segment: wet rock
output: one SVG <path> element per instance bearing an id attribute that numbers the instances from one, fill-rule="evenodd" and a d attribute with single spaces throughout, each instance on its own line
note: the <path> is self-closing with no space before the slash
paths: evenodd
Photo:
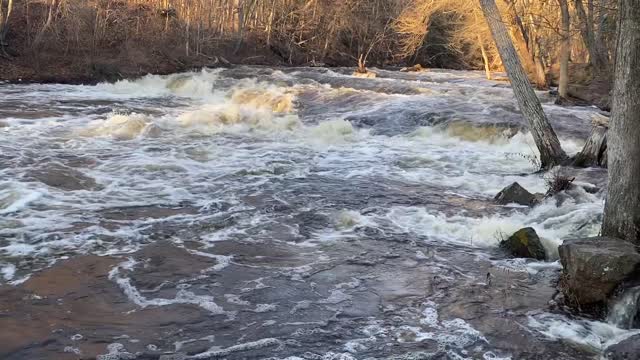
<path id="1" fill-rule="evenodd" d="M 85 175 L 79 171 L 59 164 L 52 164 L 40 169 L 33 170 L 28 173 L 28 177 L 32 178 L 49 186 L 68 191 L 83 190 L 98 190 L 102 187 L 97 183 L 95 179 Z"/>
<path id="2" fill-rule="evenodd" d="M 640 273 L 640 253 L 633 244 L 624 240 L 608 237 L 593 237 L 565 241 L 559 248 L 560 259 L 564 269 L 561 284 L 561 289 L 570 305 L 580 310 L 600 315 L 604 312 L 608 300 L 624 282 L 636 278 Z"/>
<path id="3" fill-rule="evenodd" d="M 640 356 L 640 335 L 635 335 L 624 340 L 616 344 L 611 346 L 605 350 L 605 355 L 606 359 L 613 360 L 637 360 Z"/>
<path id="4" fill-rule="evenodd" d="M 0 121 L 0 128 L 9 127 L 9 124 L 3 121 Z"/>
<path id="5" fill-rule="evenodd" d="M 529 228 L 524 228 L 518 231 L 505 240 L 500 243 L 500 247 L 510 252 L 513 256 L 525 258 L 533 258 L 539 260 L 546 260 L 547 256 L 544 248 L 536 232 L 533 228 L 527 227 Z"/>
<path id="6" fill-rule="evenodd" d="M 161 136 L 163 131 L 161 128 L 154 124 L 150 124 L 146 126 L 142 132 L 142 135 L 146 137 L 153 138 L 157 138 Z"/>
<path id="7" fill-rule="evenodd" d="M 539 202 L 539 198 L 525 189 L 519 184 L 516 182 L 508 186 L 501 191 L 495 196 L 494 200 L 499 204 L 504 205 L 514 203 L 521 205 L 528 206 L 533 206 Z"/>

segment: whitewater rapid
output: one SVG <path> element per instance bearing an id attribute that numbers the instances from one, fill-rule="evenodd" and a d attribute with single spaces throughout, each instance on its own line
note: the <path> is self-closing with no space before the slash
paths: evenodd
<path id="1" fill-rule="evenodd" d="M 501 268 L 551 279 L 558 275 L 557 246 L 567 238 L 596 235 L 601 221 L 606 174 L 598 170 L 574 170 L 576 188 L 557 198 L 547 199 L 534 208 L 494 205 L 491 200 L 498 191 L 516 181 L 532 192 L 546 193 L 545 175 L 536 172 L 534 144 L 507 85 L 483 79 L 481 73 L 446 71 L 405 74 L 381 70 L 378 79 L 354 79 L 346 69 L 277 69 L 244 67 L 140 78 L 93 86 L 47 85 L 0 85 L 0 120 L 6 125 L 0 128 L 0 282 L 18 287 L 37 271 L 81 254 L 128 256 L 162 239 L 183 246 L 184 241 L 196 242 L 198 250 L 187 247 L 192 255 L 213 257 L 219 266 L 191 277 L 222 271 L 233 264 L 234 255 L 215 255 L 217 243 L 282 244 L 316 252 L 330 260 L 334 249 L 354 241 L 399 241 L 456 251 Z M 494 348 L 488 336 L 463 319 L 439 319 L 438 298 L 426 299 L 415 310 L 422 314 L 418 323 L 390 326 L 372 320 L 360 330 L 360 338 L 350 339 L 338 352 L 357 359 L 377 341 L 408 342 L 435 341 L 453 358 L 468 358 L 471 346 L 481 346 L 484 359 L 510 358 L 510 352 Z M 132 257 L 111 271 L 109 278 L 140 308 L 191 303 L 232 320 L 236 317 L 223 303 L 252 307 L 254 314 L 277 312 L 282 305 L 244 301 L 237 294 L 196 293 L 183 287 L 166 299 L 141 292 L 127 274 L 143 265 Z M 572 320 L 536 307 L 520 325 L 549 342 L 561 338 L 602 351 L 605 343 L 630 334 L 621 330 L 600 331 L 585 320 Z M 594 109 L 554 106 L 546 93 L 539 94 L 567 153 L 576 153 L 583 145 Z M 552 259 L 551 263 L 519 262 L 496 256 L 499 239 L 527 225 L 536 229 Z M 283 348 L 282 339 L 262 339 L 209 350 L 195 358 L 259 349 L 271 357 L 270 348 Z M 337 286 L 321 304 L 338 304 L 354 298 L 342 289 L 358 289 L 362 284 Z M 449 262 L 425 255 L 419 247 L 409 255 L 419 261 Z M 458 274 L 446 279 L 454 285 Z"/>

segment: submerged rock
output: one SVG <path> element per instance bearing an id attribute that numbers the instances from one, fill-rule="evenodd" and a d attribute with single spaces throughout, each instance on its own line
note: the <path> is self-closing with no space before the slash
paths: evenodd
<path id="1" fill-rule="evenodd" d="M 49 186 L 69 191 L 82 190 L 87 190 L 91 191 L 96 190 L 100 190 L 102 187 L 97 183 L 95 179 L 85 175 L 79 171 L 59 164 L 51 164 L 42 168 L 33 170 L 28 173 L 28 176 Z"/>
<path id="2" fill-rule="evenodd" d="M 539 198 L 525 189 L 519 184 L 519 183 L 515 182 L 508 186 L 501 191 L 495 196 L 494 200 L 499 204 L 504 205 L 514 203 L 521 205 L 528 206 L 533 206 L 539 202 Z"/>
<path id="3" fill-rule="evenodd" d="M 500 247 L 508 251 L 514 256 L 524 258 L 531 258 L 539 260 L 546 260 L 547 256 L 544 248 L 536 232 L 533 228 L 530 227 L 524 228 L 518 231 L 505 240 L 500 243 Z"/>
<path id="4" fill-rule="evenodd" d="M 638 335 L 632 336 L 618 343 L 611 346 L 605 350 L 605 355 L 606 359 L 613 360 L 637 360 L 640 356 L 640 334 Z"/>
<path id="5" fill-rule="evenodd" d="M 627 281 L 638 278 L 640 274 L 640 254 L 635 246 L 627 241 L 610 237 L 593 237 L 565 241 L 559 248 L 560 260 L 563 266 L 563 274 L 561 284 L 561 289 L 570 305 L 580 310 L 600 315 L 606 310 L 607 302 L 617 289 Z"/>
<path id="6" fill-rule="evenodd" d="M 0 128 L 8 127 L 9 125 L 9 124 L 3 121 L 0 121 Z"/>

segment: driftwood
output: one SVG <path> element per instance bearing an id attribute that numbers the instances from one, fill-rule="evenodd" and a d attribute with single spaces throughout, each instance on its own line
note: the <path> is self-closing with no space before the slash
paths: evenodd
<path id="1" fill-rule="evenodd" d="M 427 70 L 420 65 L 422 64 L 416 64 L 416 65 L 409 67 L 404 67 L 400 69 L 400 72 L 421 72 Z"/>
<path id="2" fill-rule="evenodd" d="M 580 167 L 593 167 L 591 166 L 607 167 L 607 142 L 608 122 L 608 118 L 602 115 L 595 115 L 593 118 L 593 128 L 589 137 L 582 151 L 574 157 L 573 165 Z"/>

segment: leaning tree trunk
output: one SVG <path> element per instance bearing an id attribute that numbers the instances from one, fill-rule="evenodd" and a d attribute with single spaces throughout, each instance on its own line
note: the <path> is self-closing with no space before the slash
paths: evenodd
<path id="1" fill-rule="evenodd" d="M 640 245 L 640 99 L 638 95 L 640 91 L 640 0 L 620 0 L 619 4 L 620 8 L 615 70 L 615 82 L 612 107 L 612 116 L 608 138 L 608 163 L 609 173 L 608 194 L 606 200 L 602 233 L 606 236 L 611 236 L 629 240 Z"/>
<path id="2" fill-rule="evenodd" d="M 567 157 L 560 144 L 558 139 L 543 110 L 542 106 L 533 89 L 522 66 L 517 52 L 502 21 L 500 13 L 494 0 L 480 0 L 480 4 L 505 67 L 521 111 L 529 123 L 533 137 L 540 154 L 541 167 L 546 169 L 562 163 Z"/>
<path id="3" fill-rule="evenodd" d="M 569 61 L 571 49 L 570 32 L 570 15 L 567 0 L 558 0 L 561 10 L 562 28 L 561 32 L 562 40 L 560 51 L 560 60 L 559 93 L 560 98 L 566 99 L 568 96 L 569 68 Z"/>

